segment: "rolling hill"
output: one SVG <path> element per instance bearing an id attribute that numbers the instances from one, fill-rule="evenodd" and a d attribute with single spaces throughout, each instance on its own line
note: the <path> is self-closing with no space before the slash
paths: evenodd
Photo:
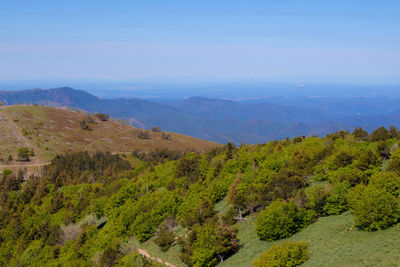
<path id="1" fill-rule="evenodd" d="M 236 144 L 245 143 L 264 143 L 270 140 L 289 137 L 318 135 L 323 136 L 328 133 L 343 129 L 352 131 L 356 127 L 361 126 L 369 131 L 381 126 L 388 127 L 392 125 L 400 127 L 399 113 L 396 107 L 399 102 L 398 98 L 364 98 L 340 97 L 336 98 L 328 97 L 324 98 L 314 97 L 271 97 L 262 102 L 238 102 L 222 99 L 202 97 L 193 97 L 178 101 L 156 102 L 138 98 L 128 98 L 102 99 L 81 90 L 77 90 L 67 87 L 46 90 L 40 89 L 34 89 L 18 91 L 0 91 L 0 101 L 8 105 L 23 103 L 44 105 L 58 107 L 70 107 L 91 112 L 99 112 L 108 114 L 112 117 L 124 120 L 136 127 L 150 129 L 154 126 L 158 126 L 167 131 L 180 133 L 198 138 L 221 143 L 232 142 Z"/>
<path id="2" fill-rule="evenodd" d="M 107 121 L 103 121 L 92 115 L 93 123 L 88 123 L 90 130 L 83 130 L 80 124 L 82 121 L 88 118 L 88 113 L 80 111 L 75 111 L 68 109 L 34 105 L 14 105 L 0 107 L 0 127 L 1 131 L 0 140 L 1 144 L 0 157 L 4 165 L 10 154 L 15 159 L 19 148 L 24 147 L 32 148 L 37 155 L 30 164 L 38 164 L 46 162 L 52 158 L 57 154 L 68 152 L 85 151 L 93 152 L 98 151 L 121 152 L 129 152 L 135 150 L 148 151 L 156 149 L 166 149 L 178 151 L 206 151 L 212 148 L 219 146 L 219 144 L 179 134 L 169 133 L 170 139 L 162 139 L 163 133 L 159 132 L 144 131 L 149 135 L 145 139 L 137 137 L 143 130 L 131 126 L 124 122 L 112 119 Z"/>

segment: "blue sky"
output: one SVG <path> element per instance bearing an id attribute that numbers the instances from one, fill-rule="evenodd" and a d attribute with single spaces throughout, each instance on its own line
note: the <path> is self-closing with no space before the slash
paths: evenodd
<path id="1" fill-rule="evenodd" d="M 343 82 L 347 80 L 400 82 L 400 1 L 343 0 L 329 1 L 294 0 L 256 1 L 215 0 L 211 1 L 140 1 L 130 0 L 87 1 L 0 0 L 0 80 L 58 79 L 81 80 L 126 80 L 157 77 L 175 79 L 224 79 L 229 80 L 263 78 L 282 81 L 289 79 L 307 80 L 318 79 Z"/>

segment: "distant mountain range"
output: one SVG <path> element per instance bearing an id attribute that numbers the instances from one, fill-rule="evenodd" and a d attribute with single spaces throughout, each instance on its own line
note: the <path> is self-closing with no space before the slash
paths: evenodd
<path id="1" fill-rule="evenodd" d="M 8 105 L 23 103 L 53 106 L 66 106 L 91 112 L 99 112 L 106 113 L 113 117 L 125 120 L 138 127 L 147 128 L 158 126 L 167 131 L 176 132 L 207 140 L 223 143 L 230 141 L 238 144 L 242 142 L 249 143 L 263 143 L 269 140 L 306 135 L 324 135 L 333 131 L 344 129 L 351 130 L 357 126 L 361 126 L 370 131 L 380 126 L 400 126 L 400 100 L 396 98 L 373 98 L 349 97 L 337 98 L 327 97 L 323 98 L 301 97 L 281 97 L 267 98 L 264 102 L 244 103 L 214 98 L 194 97 L 179 101 L 159 103 L 138 98 L 101 99 L 87 92 L 66 87 L 46 90 L 36 89 L 17 91 L 0 91 L 0 101 Z"/>

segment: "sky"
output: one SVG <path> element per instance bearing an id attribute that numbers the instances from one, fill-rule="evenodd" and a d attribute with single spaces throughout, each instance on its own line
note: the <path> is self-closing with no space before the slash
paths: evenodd
<path id="1" fill-rule="evenodd" d="M 348 81 L 400 83 L 400 0 L 338 0 L 332 1 L 310 0 L 249 0 L 245 1 L 225 0 L 179 1 L 173 0 L 147 1 L 125 0 L 71 0 L 67 1 L 23 0 L 0 0 L 0 81 L 47 80 L 112 80 L 116 81 L 142 79 L 205 80 L 240 80 L 263 79 L 274 81 L 313 80 L 344 82 Z"/>

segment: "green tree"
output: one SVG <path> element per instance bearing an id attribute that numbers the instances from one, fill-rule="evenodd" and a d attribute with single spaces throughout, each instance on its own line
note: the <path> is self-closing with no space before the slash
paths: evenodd
<path id="1" fill-rule="evenodd" d="M 390 137 L 390 138 L 394 138 L 398 139 L 400 137 L 400 133 L 399 129 L 393 126 L 390 126 L 389 131 L 388 129 L 388 133 Z"/>
<path id="2" fill-rule="evenodd" d="M 374 142 L 379 141 L 385 141 L 390 138 L 391 138 L 391 136 L 388 130 L 384 127 L 379 127 L 372 132 L 369 137 L 370 141 Z"/>
<path id="3" fill-rule="evenodd" d="M 366 141 L 368 138 L 368 133 L 360 127 L 356 127 L 353 132 L 352 135 L 358 140 Z"/>

